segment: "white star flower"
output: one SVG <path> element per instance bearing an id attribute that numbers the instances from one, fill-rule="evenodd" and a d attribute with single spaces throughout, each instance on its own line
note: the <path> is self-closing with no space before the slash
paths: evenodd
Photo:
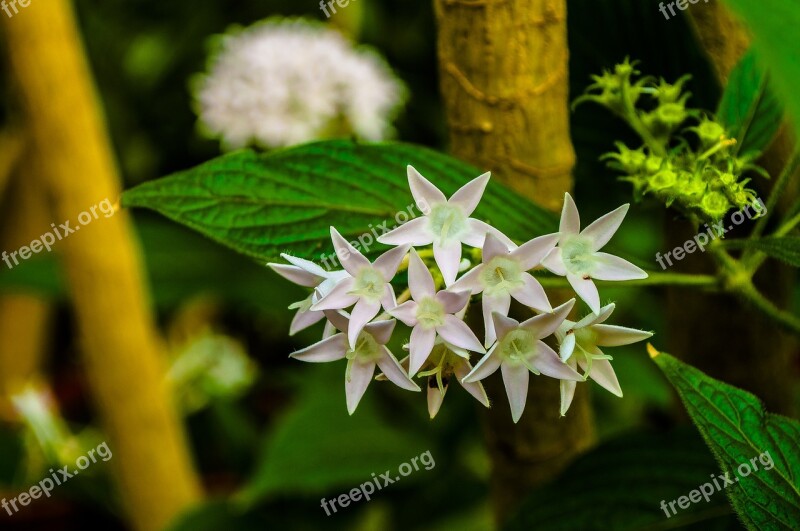
<path id="1" fill-rule="evenodd" d="M 388 311 L 396 306 L 395 293 L 390 283 L 403 259 L 409 250 L 408 246 L 397 247 L 383 254 L 372 263 L 344 239 L 335 228 L 331 227 L 331 236 L 335 251 L 345 270 L 351 275 L 339 281 L 328 293 L 311 306 L 312 311 L 345 309 L 355 304 L 351 313 L 348 337 L 350 347 L 355 349 L 356 341 L 365 325 L 377 315 L 381 307 Z"/>
<path id="2" fill-rule="evenodd" d="M 560 345 L 559 353 L 562 360 L 573 368 L 579 366 L 584 372 L 584 378 L 590 378 L 616 396 L 622 397 L 622 391 L 610 362 L 612 358 L 604 354 L 598 347 L 627 345 L 644 340 L 652 336 L 652 332 L 611 325 L 602 324 L 609 318 L 615 308 L 614 303 L 603 307 L 598 314 L 590 314 L 577 322 L 566 320 L 560 325 L 555 333 Z M 576 381 L 561 381 L 561 416 L 565 415 L 574 397 Z"/>
<path id="3" fill-rule="evenodd" d="M 579 381 L 583 378 L 572 368 L 563 362 L 554 351 L 541 340 L 555 332 L 574 306 L 575 298 L 554 309 L 552 313 L 542 314 L 520 323 L 497 312 L 492 313 L 498 341 L 462 381 L 468 383 L 484 379 L 495 372 L 500 368 L 510 405 L 514 423 L 520 419 L 526 403 L 530 371 L 537 375 L 542 374 L 558 379 Z"/>
<path id="4" fill-rule="evenodd" d="M 485 222 L 470 217 L 480 201 L 490 177 L 488 172 L 474 179 L 459 189 L 448 200 L 440 190 L 412 167 L 408 166 L 408 181 L 413 196 L 420 209 L 425 215 L 414 219 L 379 237 L 377 241 L 390 245 L 408 245 L 416 247 L 433 244 L 434 257 L 447 287 L 454 282 L 459 269 L 463 243 L 472 247 L 482 247 L 487 231 L 492 233 L 510 245 L 511 241 Z"/>
<path id="5" fill-rule="evenodd" d="M 325 362 L 348 359 L 345 378 L 346 399 L 348 412 L 352 415 L 371 381 L 377 366 L 389 380 L 401 388 L 413 391 L 420 391 L 419 386 L 411 380 L 386 345 L 390 338 L 396 324 L 395 320 L 376 321 L 365 325 L 358 335 L 354 347 L 350 347 L 348 340 L 350 322 L 346 316 L 334 311 L 326 311 L 325 315 L 336 328 L 341 332 L 299 351 L 292 353 L 290 357 L 308 362 Z"/>
<path id="6" fill-rule="evenodd" d="M 281 254 L 281 257 L 288 261 L 292 265 L 272 263 L 266 264 L 274 271 L 291 282 L 306 287 L 314 288 L 313 292 L 305 299 L 292 304 L 288 309 L 298 309 L 292 321 L 290 328 L 290 336 L 320 321 L 324 316 L 323 312 L 311 310 L 311 306 L 321 298 L 329 293 L 332 288 L 342 280 L 350 276 L 346 271 L 342 270 L 328 272 L 313 262 L 286 254 Z"/>
<path id="7" fill-rule="evenodd" d="M 457 280 L 451 287 L 452 290 L 469 290 L 473 294 L 483 293 L 482 305 L 485 328 L 485 343 L 487 347 L 495 341 L 496 337 L 492 313 L 508 314 L 512 297 L 521 303 L 542 312 L 552 312 L 552 307 L 542 286 L 528 271 L 539 265 L 541 261 L 554 247 L 559 237 L 557 233 L 536 238 L 518 247 L 513 243 L 509 246 L 489 232 L 483 245 L 482 263 Z"/>
<path id="8" fill-rule="evenodd" d="M 557 245 L 542 262 L 545 267 L 556 275 L 565 276 L 579 297 L 585 301 L 596 315 L 600 310 L 599 294 L 593 280 L 621 281 L 647 278 L 647 272 L 619 257 L 599 251 L 611 238 L 620 226 L 629 208 L 626 204 L 599 218 L 580 232 L 580 217 L 576 206 L 571 196 L 566 193 L 560 223 L 560 237 Z"/>
<path id="9" fill-rule="evenodd" d="M 408 271 L 409 277 L 409 286 L 412 300 L 406 302 L 389 311 L 391 315 L 413 328 L 410 339 L 410 376 L 414 375 L 426 361 L 434 345 L 437 334 L 446 341 L 460 348 L 483 353 L 484 349 L 472 330 L 455 314 L 464 308 L 470 297 L 469 291 L 458 292 L 445 290 L 436 291 L 434 281 L 430 272 L 413 248 L 410 254 Z"/>

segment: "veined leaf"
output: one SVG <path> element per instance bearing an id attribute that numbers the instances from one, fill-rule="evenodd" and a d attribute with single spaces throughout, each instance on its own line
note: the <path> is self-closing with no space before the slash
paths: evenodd
<path id="1" fill-rule="evenodd" d="M 782 261 L 794 267 L 800 267 L 800 237 L 788 236 L 782 237 L 769 237 L 752 240 L 726 240 L 724 243 L 725 247 L 735 249 L 748 248 L 757 250 L 771 257 Z"/>
<path id="2" fill-rule="evenodd" d="M 717 112 L 717 118 L 728 131 L 730 135 L 738 141 L 734 149 L 740 154 L 758 155 L 767 147 L 777 132 L 781 124 L 783 109 L 768 83 L 768 77 L 757 61 L 755 53 L 749 51 L 740 61 L 731 73 Z"/>
<path id="3" fill-rule="evenodd" d="M 738 515 L 749 529 L 762 530 L 797 529 L 800 524 L 800 455 L 797 450 L 800 439 L 800 423 L 786 417 L 766 412 L 760 400 L 752 394 L 711 378 L 700 371 L 667 354 L 660 353 L 648 345 L 649 353 L 676 389 L 694 423 L 717 459 L 723 471 L 734 482 L 725 489 Z M 766 469 L 770 461 L 774 463 L 774 468 Z"/>
<path id="4" fill-rule="evenodd" d="M 367 248 L 374 236 L 420 214 L 407 185 L 406 166 L 411 164 L 448 195 L 483 172 L 451 157 L 423 147 L 399 143 L 364 144 L 351 141 L 326 141 L 264 154 L 242 151 L 223 156 L 196 167 L 165 178 L 145 183 L 123 193 L 122 206 L 150 208 L 240 252 L 263 261 L 275 260 L 282 251 L 314 260 L 331 251 L 329 227 L 334 226 L 351 241 L 361 237 Z M 495 182 L 491 182 L 474 215 L 499 229 L 513 239 L 522 241 L 557 230 L 557 221 L 554 215 Z"/>

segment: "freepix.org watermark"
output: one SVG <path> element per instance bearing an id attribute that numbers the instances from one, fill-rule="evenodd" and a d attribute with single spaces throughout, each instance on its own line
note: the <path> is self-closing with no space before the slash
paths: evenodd
<path id="1" fill-rule="evenodd" d="M 49 498 L 53 489 L 57 486 L 61 485 L 87 468 L 100 459 L 105 462 L 111 459 L 113 455 L 106 442 L 102 442 L 95 448 L 88 451 L 86 455 L 82 455 L 76 459 L 75 465 L 77 469 L 70 471 L 68 464 L 56 471 L 49 469 L 51 475 L 44 478 L 35 485 L 31 486 L 28 490 L 9 500 L 2 498 L 0 504 L 10 516 L 16 513 L 21 509 L 16 505 L 25 506 L 30 504 L 32 500 L 38 499 L 44 495 Z"/>
<path id="2" fill-rule="evenodd" d="M 429 450 L 415 457 L 408 462 L 402 463 L 398 468 L 399 475 L 392 475 L 391 470 L 387 470 L 378 476 L 372 472 L 372 479 L 331 500 L 321 499 L 321 506 L 325 511 L 326 515 L 330 515 L 337 512 L 337 503 L 340 508 L 345 508 L 352 502 L 357 502 L 363 499 L 370 502 L 372 494 L 391 484 L 399 481 L 413 472 L 420 470 L 420 463 L 426 471 L 435 468 L 435 462 Z"/>
<path id="3" fill-rule="evenodd" d="M 724 235 L 736 226 L 740 225 L 747 219 L 751 219 L 760 217 L 766 214 L 767 210 L 766 206 L 761 199 L 757 199 L 752 203 L 746 206 L 744 209 L 734 212 L 730 219 L 731 223 L 726 228 L 724 219 L 710 225 L 704 224 L 706 231 L 701 232 L 674 249 L 666 253 L 662 256 L 660 252 L 655 255 L 656 260 L 663 270 L 674 265 L 672 260 L 679 261 L 698 250 L 704 252 L 706 246 L 712 241 Z"/>
<path id="4" fill-rule="evenodd" d="M 336 14 L 336 8 L 334 4 L 338 5 L 342 9 L 347 7 L 351 1 L 355 2 L 357 0 L 320 0 L 320 7 L 321 11 L 325 14 L 326 18 L 330 18 L 332 14 Z"/>
<path id="5" fill-rule="evenodd" d="M 689 492 L 688 495 L 681 496 L 667 504 L 666 500 L 662 500 L 660 506 L 669 519 L 678 512 L 675 506 L 677 503 L 679 509 L 687 509 L 692 503 L 699 503 L 703 498 L 707 503 L 713 494 L 739 482 L 740 477 L 746 477 L 752 473 L 759 471 L 758 463 L 760 462 L 762 466 L 762 471 L 768 471 L 774 468 L 774 462 L 768 450 L 754 457 L 748 462 L 741 463 L 737 468 L 738 476 L 734 475 L 731 479 L 731 473 L 726 473 L 718 476 L 714 474 L 710 476 L 713 482 L 708 482 Z"/>

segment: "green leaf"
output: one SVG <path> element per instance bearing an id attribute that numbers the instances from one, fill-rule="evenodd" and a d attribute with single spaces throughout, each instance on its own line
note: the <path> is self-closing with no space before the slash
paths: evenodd
<path id="1" fill-rule="evenodd" d="M 137 186 L 123 194 L 122 205 L 129 207 L 148 207 L 238 251 L 263 261 L 275 260 L 282 251 L 314 260 L 331 252 L 329 229 L 333 225 L 350 240 L 363 237 L 367 248 L 373 227 L 379 235 L 381 227 L 392 228 L 410 214 L 414 217 L 420 214 L 407 185 L 406 166 L 411 164 L 448 195 L 483 172 L 448 156 L 422 147 L 399 143 L 364 144 L 351 141 L 326 141 L 263 154 L 241 151 L 217 158 L 195 168 Z M 523 241 L 542 234 L 557 231 L 557 221 L 554 215 L 495 182 L 491 182 L 474 216 L 493 225 L 513 239 Z"/>
<path id="2" fill-rule="evenodd" d="M 733 249 L 749 248 L 762 252 L 766 255 L 784 262 L 794 267 L 800 267 L 800 237 L 788 236 L 784 237 L 769 237 L 752 240 L 726 240 L 724 243 L 725 247 Z"/>
<path id="3" fill-rule="evenodd" d="M 800 126 L 800 64 L 800 49 L 797 45 L 797 29 L 800 25 L 800 4 L 795 0 L 770 0 L 769 4 L 761 0 L 724 0 L 752 31 L 754 38 L 754 48 L 771 73 L 777 90 L 784 100 L 796 126 Z"/>
<path id="4" fill-rule="evenodd" d="M 766 412 L 760 400 L 752 394 L 711 378 L 700 371 L 667 354 L 660 353 L 649 346 L 651 356 L 677 390 L 690 416 L 722 468 L 735 483 L 724 489 L 737 513 L 749 529 L 762 530 L 796 529 L 800 521 L 800 456 L 797 451 L 800 440 L 800 422 L 781 416 Z M 770 461 L 774 463 L 774 467 L 767 469 Z M 754 464 L 760 467 L 753 472 Z"/>
<path id="5" fill-rule="evenodd" d="M 762 68 L 758 65 L 755 54 L 751 50 L 741 60 L 731 73 L 717 112 L 717 119 L 738 142 L 735 148 L 736 152 L 743 155 L 750 154 L 756 157 L 768 146 L 781 125 L 783 109 L 768 83 L 767 76 Z"/>

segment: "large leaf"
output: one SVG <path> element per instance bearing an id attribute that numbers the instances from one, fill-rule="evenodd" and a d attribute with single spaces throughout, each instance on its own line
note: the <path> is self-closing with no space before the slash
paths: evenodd
<path id="1" fill-rule="evenodd" d="M 393 228 L 411 213 L 412 217 L 420 214 L 407 186 L 406 165 L 413 165 L 448 195 L 483 172 L 448 156 L 422 147 L 399 143 L 366 144 L 349 141 L 327 141 L 264 154 L 242 151 L 220 157 L 192 169 L 135 187 L 122 195 L 123 206 L 150 208 L 244 254 L 263 260 L 275 260 L 282 251 L 313 259 L 330 252 L 329 227 L 334 226 L 351 241 L 363 235 L 365 243 L 372 238 L 371 229 Z M 475 216 L 492 224 L 513 239 L 524 240 L 558 229 L 555 216 L 495 182 L 491 182 Z"/>
<path id="2" fill-rule="evenodd" d="M 788 237 L 769 237 L 753 240 L 729 240 L 724 242 L 726 247 L 735 249 L 746 248 L 754 249 L 760 251 L 769 256 L 782 261 L 794 267 L 800 267 L 800 237 L 786 236 Z"/>
<path id="3" fill-rule="evenodd" d="M 797 45 L 797 29 L 800 25 L 800 4 L 795 0 L 771 0 L 767 3 L 762 0 L 724 0 L 739 15 L 742 20 L 753 32 L 755 49 L 768 67 L 780 95 L 784 98 L 796 126 L 800 125 L 800 93 L 797 89 L 800 85 L 800 49 Z"/>
<path id="4" fill-rule="evenodd" d="M 726 474 L 735 482 L 725 489 L 737 513 L 749 529 L 763 530 L 796 529 L 800 526 L 800 455 L 797 450 L 800 439 L 800 422 L 781 416 L 766 412 L 760 400 L 752 394 L 711 378 L 700 371 L 667 354 L 660 353 L 649 345 L 650 354 L 677 390 L 690 416 Z M 774 468 L 767 469 L 770 460 L 774 463 Z M 753 463 L 759 468 L 752 472 Z"/>
<path id="5" fill-rule="evenodd" d="M 736 151 L 741 154 L 751 154 L 757 156 L 768 146 L 780 126 L 782 118 L 782 107 L 769 86 L 765 72 L 758 64 L 754 52 L 748 52 L 731 73 L 717 112 L 717 118 L 727 129 L 731 137 L 737 139 Z"/>

